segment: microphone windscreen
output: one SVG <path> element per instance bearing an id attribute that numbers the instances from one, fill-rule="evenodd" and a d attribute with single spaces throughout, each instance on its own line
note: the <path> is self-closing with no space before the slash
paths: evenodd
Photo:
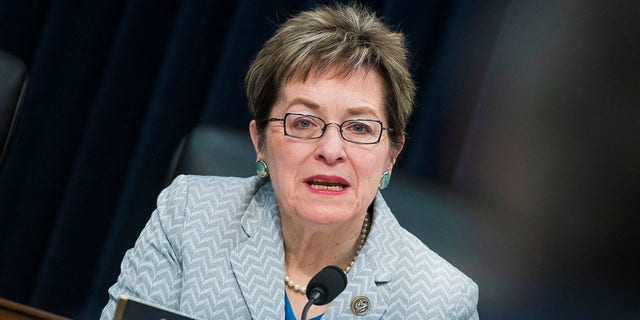
<path id="1" fill-rule="evenodd" d="M 309 282 L 307 286 L 306 294 L 309 299 L 311 299 L 311 293 L 319 289 L 323 291 L 323 293 L 319 300 L 314 304 L 319 305 L 323 305 L 329 303 L 334 299 L 346 288 L 347 280 L 345 272 L 340 268 L 336 266 L 327 266 L 315 275 Z"/>

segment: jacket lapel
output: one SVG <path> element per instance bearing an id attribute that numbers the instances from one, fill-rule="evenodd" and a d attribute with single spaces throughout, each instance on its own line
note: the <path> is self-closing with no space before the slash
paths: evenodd
<path id="1" fill-rule="evenodd" d="M 389 278 L 382 273 L 374 270 L 371 266 L 366 265 L 372 262 L 369 257 L 361 255 L 360 260 L 356 262 L 353 268 L 349 274 L 347 288 L 333 301 L 331 306 L 323 318 L 330 319 L 355 319 L 357 314 L 357 319 L 380 319 L 386 311 L 388 307 L 389 299 L 385 290 L 381 290 L 379 284 L 383 282 L 388 282 Z M 356 308 L 361 307 L 364 311 L 362 315 L 356 312 L 352 306 Z"/>
<path id="2" fill-rule="evenodd" d="M 284 252 L 277 203 L 270 184 L 261 188 L 248 206 L 242 220 L 242 226 L 245 234 L 230 257 L 232 269 L 252 319 L 284 319 Z M 368 301 L 368 307 L 365 314 L 356 317 L 365 320 L 381 319 L 387 310 L 390 300 L 389 291 L 384 289 L 384 285 L 393 280 L 392 275 L 397 266 L 398 252 L 401 248 L 398 237 L 389 232 L 398 223 L 379 193 L 376 200 L 372 226 L 368 239 L 358 259 L 349 273 L 347 288 L 332 302 L 323 319 L 354 319 L 355 315 L 352 308 L 355 300 Z M 367 300 L 360 298 L 365 296 Z"/>
<path id="3" fill-rule="evenodd" d="M 249 205 L 242 219 L 242 226 L 245 233 L 235 250 L 230 256 L 231 266 L 245 303 L 253 319 L 284 319 L 284 280 L 283 261 L 284 253 L 282 239 L 279 224 L 279 219 L 275 197 L 269 195 L 271 188 L 264 186 L 258 192 Z"/>
<path id="4" fill-rule="evenodd" d="M 374 208 L 372 227 L 365 245 L 348 276 L 347 288 L 335 299 L 326 314 L 326 319 L 359 319 L 366 320 L 381 319 L 387 310 L 390 302 L 389 291 L 384 288 L 387 283 L 393 280 L 393 273 L 397 266 L 399 241 L 388 232 L 398 223 L 379 193 L 378 194 Z M 367 309 L 366 313 L 357 315 L 351 305 Z"/>

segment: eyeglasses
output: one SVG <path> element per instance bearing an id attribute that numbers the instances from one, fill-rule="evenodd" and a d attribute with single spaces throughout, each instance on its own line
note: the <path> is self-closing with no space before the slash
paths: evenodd
<path id="1" fill-rule="evenodd" d="M 310 115 L 295 113 L 286 113 L 284 118 L 271 118 L 267 120 L 269 122 L 282 121 L 284 125 L 284 134 L 287 136 L 300 139 L 318 139 L 322 137 L 329 125 L 336 125 L 339 129 L 341 137 L 346 141 L 359 144 L 375 144 L 380 141 L 383 129 L 392 132 L 393 128 L 385 128 L 380 120 L 372 119 L 352 119 L 344 121 L 340 124 L 336 123 L 327 123 L 320 117 Z"/>

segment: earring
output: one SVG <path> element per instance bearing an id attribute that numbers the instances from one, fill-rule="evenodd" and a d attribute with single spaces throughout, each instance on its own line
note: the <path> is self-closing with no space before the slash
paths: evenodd
<path id="1" fill-rule="evenodd" d="M 261 178 L 265 178 L 269 176 L 268 168 L 266 163 L 262 160 L 258 160 L 256 163 L 256 169 L 257 175 Z"/>
<path id="2" fill-rule="evenodd" d="M 384 172 L 381 177 L 380 180 L 379 185 L 379 189 L 382 190 L 388 187 L 389 183 L 390 183 L 391 175 L 389 172 Z"/>

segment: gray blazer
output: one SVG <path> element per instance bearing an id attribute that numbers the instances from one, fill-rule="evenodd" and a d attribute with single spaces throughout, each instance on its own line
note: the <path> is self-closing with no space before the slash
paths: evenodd
<path id="1" fill-rule="evenodd" d="M 257 177 L 245 178 L 230 178 L 195 176 L 180 176 L 159 195 L 157 206 L 134 247 L 125 254 L 117 282 L 109 290 L 110 298 L 102 313 L 101 319 L 112 320 L 118 295 L 125 294 L 205 319 L 284 319 L 284 252 L 278 208 L 275 195 L 270 183 L 265 183 Z M 322 319 L 477 319 L 478 288 L 474 282 L 424 245 L 421 241 L 400 226 L 379 193 L 375 200 L 372 226 L 368 239 L 348 276 L 348 286 L 332 303 Z M 369 298 L 368 309 L 364 315 L 355 316 L 350 305 L 358 295 Z"/>

